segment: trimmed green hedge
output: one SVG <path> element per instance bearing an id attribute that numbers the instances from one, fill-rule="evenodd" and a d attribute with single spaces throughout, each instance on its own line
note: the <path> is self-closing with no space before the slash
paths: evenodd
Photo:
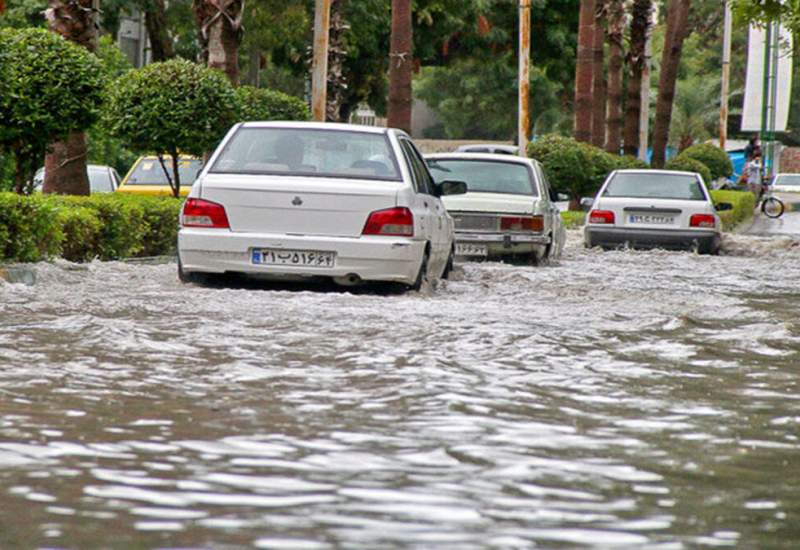
<path id="1" fill-rule="evenodd" d="M 733 210 L 719 212 L 719 216 L 723 224 L 724 229 L 729 230 L 744 221 L 752 217 L 755 207 L 756 200 L 754 194 L 748 191 L 713 190 L 710 195 L 715 204 L 720 203 L 729 203 L 733 205 Z"/>
<path id="2" fill-rule="evenodd" d="M 697 160 L 688 157 L 678 156 L 667 161 L 664 166 L 664 169 L 669 170 L 692 172 L 696 172 L 700 174 L 708 187 L 710 187 L 712 181 L 711 172 L 705 164 Z"/>
<path id="3" fill-rule="evenodd" d="M 89 261 L 95 258 L 104 260 L 173 254 L 177 240 L 178 218 L 182 203 L 180 199 L 109 194 L 98 194 L 86 197 L 43 195 L 22 196 L 11 193 L 0 193 L 0 261 L 15 262 L 31 262 L 57 257 L 77 262 Z"/>
<path id="4" fill-rule="evenodd" d="M 569 229 L 573 229 L 581 227 L 585 224 L 586 213 L 582 211 L 562 211 L 560 215 L 565 228 Z"/>
<path id="5" fill-rule="evenodd" d="M 707 183 L 720 178 L 729 178 L 733 173 L 733 165 L 727 153 L 721 148 L 709 143 L 703 143 L 690 146 L 678 156 L 694 159 L 704 164 L 709 170 L 711 174 L 711 180 L 707 180 Z"/>

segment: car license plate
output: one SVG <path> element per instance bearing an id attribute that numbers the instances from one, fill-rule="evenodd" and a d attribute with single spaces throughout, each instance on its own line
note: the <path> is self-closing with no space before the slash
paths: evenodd
<path id="1" fill-rule="evenodd" d="M 460 243 L 456 243 L 455 254 L 458 256 L 482 256 L 484 257 L 488 255 L 488 247 L 485 245 L 472 244 Z"/>
<path id="2" fill-rule="evenodd" d="M 253 264 L 266 265 L 282 265 L 327 268 L 332 268 L 335 264 L 336 253 L 327 251 L 294 250 L 284 249 L 253 249 L 251 256 Z"/>
<path id="3" fill-rule="evenodd" d="M 629 223 L 635 224 L 658 225 L 671 225 L 675 223 L 675 216 L 659 214 L 631 214 L 629 217 Z"/>

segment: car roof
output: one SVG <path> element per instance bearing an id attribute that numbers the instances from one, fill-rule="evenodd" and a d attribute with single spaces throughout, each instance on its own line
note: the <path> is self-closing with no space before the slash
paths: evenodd
<path id="1" fill-rule="evenodd" d="M 315 122 L 281 121 L 248 121 L 241 123 L 241 127 L 248 128 L 287 128 L 296 129 L 325 130 L 359 132 L 377 134 L 385 134 L 391 129 L 383 127 L 360 125 L 341 123 Z"/>
<path id="2" fill-rule="evenodd" d="M 490 153 L 453 152 L 450 153 L 437 153 L 424 155 L 424 158 L 434 160 L 440 159 L 461 160 L 480 160 L 521 164 L 530 164 L 536 160 L 514 155 Z"/>
<path id="3" fill-rule="evenodd" d="M 139 162 L 143 160 L 158 160 L 158 155 L 142 155 L 136 159 L 134 164 Z M 198 160 L 203 161 L 200 157 L 195 156 L 186 154 L 179 154 L 179 160 Z M 162 155 L 166 159 L 171 157 L 167 154 Z"/>
<path id="4" fill-rule="evenodd" d="M 615 173 L 633 173 L 653 175 L 672 175 L 676 174 L 687 175 L 700 175 L 695 172 L 674 170 L 656 169 L 620 169 L 615 171 Z"/>

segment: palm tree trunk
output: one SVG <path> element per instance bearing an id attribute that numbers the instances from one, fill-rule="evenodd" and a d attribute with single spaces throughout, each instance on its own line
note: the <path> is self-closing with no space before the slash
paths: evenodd
<path id="1" fill-rule="evenodd" d="M 344 65 L 347 55 L 345 48 L 345 34 L 350 28 L 344 19 L 345 0 L 333 0 L 331 4 L 331 12 L 329 36 L 328 65 L 327 83 L 328 87 L 327 95 L 326 120 L 334 122 L 348 122 L 343 107 L 345 102 L 347 89 L 347 82 Z"/>
<path id="2" fill-rule="evenodd" d="M 576 65 L 574 137 L 577 141 L 590 142 L 592 135 L 592 92 L 593 70 L 593 47 L 595 8 L 595 0 L 581 0 L 579 19 L 578 41 Z"/>
<path id="3" fill-rule="evenodd" d="M 175 55 L 172 41 L 167 31 L 167 27 L 164 0 L 145 0 L 142 6 L 145 16 L 145 25 L 150 43 L 151 53 L 151 57 L 154 62 L 163 61 L 173 58 Z"/>
<path id="4" fill-rule="evenodd" d="M 45 158 L 45 176 L 43 186 L 43 193 L 86 195 L 91 194 L 87 170 L 87 146 L 84 132 L 73 132 L 64 140 L 52 144 Z M 50 0 L 45 15 L 50 31 L 55 33 L 93 52 L 96 46 L 95 10 L 92 5 L 92 0 Z"/>
<path id="5" fill-rule="evenodd" d="M 238 52 L 243 33 L 242 21 L 244 10 L 244 0 L 194 0 L 193 8 L 200 33 L 201 43 L 204 47 L 203 56 L 209 67 L 221 70 L 227 75 L 233 85 L 238 86 L 239 82 L 239 73 Z"/>
<path id="6" fill-rule="evenodd" d="M 687 22 L 690 9 L 691 0 L 670 0 L 667 17 L 667 26 L 661 64 L 659 83 L 659 90 L 653 134 L 653 149 L 652 166 L 656 168 L 662 168 L 665 161 L 676 83 L 684 39 L 688 36 Z"/>
<path id="7" fill-rule="evenodd" d="M 592 125 L 592 137 L 591 142 L 594 146 L 603 148 L 606 138 L 606 110 L 607 82 L 605 74 L 605 60 L 604 51 L 606 20 L 606 9 L 605 0 L 597 0 L 596 13 L 593 42 L 593 81 L 592 108 L 593 112 Z"/>
<path id="8" fill-rule="evenodd" d="M 626 103 L 625 108 L 624 135 L 624 153 L 630 155 L 637 155 L 639 146 L 639 132 L 641 101 L 641 95 L 642 73 L 645 61 L 645 47 L 648 33 L 651 22 L 652 0 L 634 0 L 632 14 L 628 60 L 629 71 Z"/>
<path id="9" fill-rule="evenodd" d="M 619 154 L 621 149 L 622 129 L 623 120 L 622 115 L 622 92 L 623 80 L 622 76 L 623 60 L 623 39 L 625 20 L 623 0 L 608 0 L 607 9 L 607 36 L 609 47 L 607 102 L 607 130 L 606 151 L 615 154 Z"/>
<path id="10" fill-rule="evenodd" d="M 401 129 L 410 133 L 411 129 L 413 46 L 413 38 L 411 0 L 392 0 L 392 12 L 389 79 L 388 126 Z"/>

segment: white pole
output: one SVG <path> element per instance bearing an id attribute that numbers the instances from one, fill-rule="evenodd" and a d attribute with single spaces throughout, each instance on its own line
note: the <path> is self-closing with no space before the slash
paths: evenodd
<path id="1" fill-rule="evenodd" d="M 732 17 L 732 13 L 730 0 L 724 0 L 725 4 L 724 19 L 723 47 L 722 64 L 721 98 L 720 107 L 719 144 L 722 149 L 726 148 L 729 104 L 730 71 L 731 53 Z"/>
<path id="2" fill-rule="evenodd" d="M 647 36 L 645 44 L 644 57 L 641 80 L 640 101 L 639 140 L 638 158 L 646 163 L 649 144 L 649 127 L 650 105 L 651 71 L 652 47 L 652 30 L 657 23 L 657 7 L 654 7 L 651 13 L 651 22 L 648 27 Z"/>
<path id="3" fill-rule="evenodd" d="M 519 64 L 518 77 L 519 81 L 518 90 L 518 136 L 519 156 L 527 156 L 528 133 L 530 128 L 530 113 L 529 109 L 530 89 L 530 78 L 529 74 L 530 60 L 530 40 L 531 36 L 530 21 L 531 0 L 520 0 L 519 7 Z"/>
<path id="4" fill-rule="evenodd" d="M 328 56 L 331 0 L 316 0 L 315 9 L 315 18 L 312 71 L 312 115 L 314 120 L 322 122 L 326 120 L 327 88 Z"/>

